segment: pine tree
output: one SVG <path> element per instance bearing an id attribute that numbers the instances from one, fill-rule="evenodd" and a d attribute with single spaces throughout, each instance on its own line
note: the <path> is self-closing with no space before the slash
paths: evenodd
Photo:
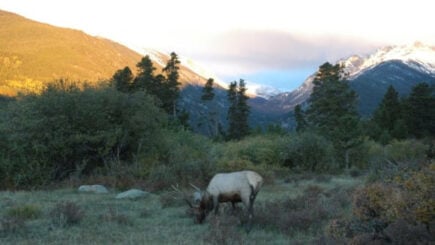
<path id="1" fill-rule="evenodd" d="M 249 128 L 248 119 L 250 111 L 249 105 L 247 104 L 248 96 L 246 96 L 246 85 L 243 79 L 240 79 L 238 87 L 236 81 L 232 82 L 229 87 L 228 94 L 228 98 L 230 105 L 228 112 L 228 117 L 229 125 L 227 138 L 231 140 L 232 139 L 238 140 L 244 137 L 249 134 Z"/>
<path id="2" fill-rule="evenodd" d="M 148 94 L 154 95 L 154 96 L 158 97 L 159 92 L 162 88 L 162 84 L 158 82 L 154 75 L 154 72 L 156 69 L 153 65 L 152 61 L 148 55 L 144 56 L 141 60 L 136 66 L 138 69 L 138 73 L 133 83 L 133 88 L 136 90 L 144 90 L 148 92 Z"/>
<path id="3" fill-rule="evenodd" d="M 412 90 L 409 96 L 405 102 L 405 111 L 406 123 L 410 133 L 416 137 L 421 138 L 427 136 L 435 136 L 435 98 L 433 89 L 429 85 L 428 83 L 418 83 Z"/>
<path id="4" fill-rule="evenodd" d="M 383 134 L 383 140 L 387 139 L 387 135 L 394 138 L 403 138 L 403 129 L 397 130 L 403 126 L 403 121 L 401 121 L 401 105 L 399 99 L 398 92 L 394 88 L 394 87 L 390 85 L 381 102 L 378 107 L 375 111 L 373 115 L 373 121 L 379 126 L 382 131 L 386 131 Z"/>
<path id="5" fill-rule="evenodd" d="M 201 98 L 202 102 L 205 106 L 206 110 L 203 114 L 208 135 L 212 137 L 216 137 L 219 133 L 217 111 L 215 104 L 211 102 L 214 99 L 215 95 L 213 87 L 214 80 L 211 78 L 209 78 L 206 83 L 202 90 L 202 94 Z"/>
<path id="6" fill-rule="evenodd" d="M 228 121 L 228 129 L 227 138 L 230 139 L 234 139 L 238 138 L 238 134 L 237 115 L 237 82 L 235 81 L 230 83 L 229 88 L 227 94 L 228 100 L 230 105 L 228 111 L 227 117 Z"/>
<path id="7" fill-rule="evenodd" d="M 307 111 L 307 118 L 309 125 L 334 143 L 335 148 L 339 153 L 347 167 L 349 167 L 349 156 L 350 150 L 361 142 L 361 133 L 359 125 L 359 117 L 356 109 L 357 97 L 356 93 L 351 90 L 347 82 L 344 78 L 345 74 L 342 66 L 338 64 L 332 65 L 329 63 L 324 63 L 319 69 L 313 82 L 314 86 L 313 91 L 309 99 L 310 106 Z"/>
<path id="8" fill-rule="evenodd" d="M 299 104 L 294 108 L 294 112 L 295 120 L 297 125 L 296 126 L 296 131 L 299 132 L 300 132 L 306 129 L 307 128 L 307 124 L 304 113 L 302 109 L 300 104 Z"/>
<path id="9" fill-rule="evenodd" d="M 249 133 L 249 126 L 248 121 L 250 110 L 249 106 L 247 102 L 249 98 L 246 94 L 247 89 L 245 81 L 241 78 L 239 81 L 239 88 L 237 92 L 237 101 L 238 119 L 239 123 L 238 123 L 240 138 L 242 138 L 248 135 Z"/>
<path id="10" fill-rule="evenodd" d="M 131 86 L 133 79 L 133 75 L 129 67 L 128 66 L 123 69 L 116 71 L 111 80 L 113 85 L 118 91 L 126 93 L 131 91 Z"/>
<path id="11" fill-rule="evenodd" d="M 209 101 L 213 100 L 214 96 L 215 96 L 214 92 L 213 87 L 214 80 L 211 78 L 209 78 L 206 83 L 203 89 L 202 88 L 202 93 L 201 100 L 205 101 Z"/>
<path id="12" fill-rule="evenodd" d="M 163 71 L 166 75 L 165 88 L 165 92 L 163 98 L 162 96 L 163 102 L 163 107 L 169 114 L 173 114 L 174 118 L 176 118 L 177 109 L 176 106 L 180 91 L 179 87 L 181 83 L 178 81 L 179 77 L 179 66 L 180 62 L 176 53 L 172 52 L 168 61 L 166 65 L 163 69 Z"/>

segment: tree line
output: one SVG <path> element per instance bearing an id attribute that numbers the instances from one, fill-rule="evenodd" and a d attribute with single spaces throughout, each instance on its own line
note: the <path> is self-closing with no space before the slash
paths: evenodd
<path id="1" fill-rule="evenodd" d="M 133 93 L 139 91 L 144 91 L 155 98 L 158 104 L 172 119 L 186 128 L 192 128 L 189 124 L 189 114 L 186 109 L 179 107 L 177 103 L 180 96 L 180 85 L 179 78 L 180 62 L 176 53 L 172 52 L 170 58 L 160 74 L 155 74 L 156 69 L 152 61 L 148 55 L 143 57 L 136 66 L 138 70 L 136 77 L 133 76 L 133 73 L 129 67 L 118 70 L 112 77 L 111 83 L 118 91 L 126 93 Z M 227 92 L 227 98 L 230 105 L 227 113 L 228 125 L 228 130 L 224 130 L 218 119 L 218 112 L 214 103 L 215 94 L 214 91 L 214 80 L 209 78 L 203 88 L 201 98 L 201 102 L 208 107 L 208 115 L 203 115 L 203 120 L 208 130 L 207 135 L 214 138 L 223 138 L 229 140 L 238 140 L 249 134 L 249 130 L 248 119 L 250 110 L 247 102 L 249 98 L 246 94 L 246 84 L 243 79 L 231 83 Z"/>

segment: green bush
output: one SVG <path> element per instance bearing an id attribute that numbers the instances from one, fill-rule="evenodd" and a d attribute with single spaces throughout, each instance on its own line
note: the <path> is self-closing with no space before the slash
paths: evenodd
<path id="1" fill-rule="evenodd" d="M 394 140 L 389 144 L 385 146 L 385 158 L 392 160 L 399 162 L 404 161 L 411 161 L 418 162 L 422 161 L 426 158 L 426 154 L 429 147 L 420 141 L 411 139 L 412 140 Z"/>
<path id="2" fill-rule="evenodd" d="M 14 207 L 8 209 L 7 212 L 7 216 L 24 220 L 36 219 L 42 215 L 42 211 L 41 210 L 38 206 L 32 205 L 22 205 Z"/>
<path id="3" fill-rule="evenodd" d="M 282 157 L 286 140 L 286 137 L 275 135 L 260 135 L 256 136 L 247 137 L 239 141 L 233 141 L 222 143 L 215 143 L 209 152 L 211 160 L 216 163 L 217 169 L 220 172 L 238 171 L 247 169 L 259 172 L 268 182 L 277 171 L 282 170 L 282 163 L 283 159 Z"/>
<path id="4" fill-rule="evenodd" d="M 294 137 L 293 136 L 286 146 L 286 150 L 284 153 L 284 165 L 291 168 L 321 172 L 322 171 L 332 170 L 337 168 L 334 158 L 334 149 L 332 144 L 322 136 L 309 132 L 305 132 Z"/>
<path id="5" fill-rule="evenodd" d="M 81 89 L 73 83 L 61 81 L 50 86 L 40 95 L 29 95 L 18 98 L 16 102 L 10 102 L 5 112 L 6 116 L 0 120 L 0 135 L 6 135 L 6 149 L 2 150 L 8 162 L 4 167 L 12 177 L 14 184 L 19 186 L 26 185 L 43 184 L 52 180 L 61 180 L 79 169 L 86 174 L 114 159 L 127 160 L 140 153 L 152 152 L 157 142 L 161 140 L 161 128 L 165 121 L 165 116 L 154 104 L 153 98 L 141 92 L 130 94 L 125 94 L 108 87 L 95 88 L 91 87 L 85 87 Z"/>
<path id="6" fill-rule="evenodd" d="M 151 167 L 149 176 L 149 180 L 159 187 L 168 187 L 173 184 L 186 184 L 190 182 L 200 184 L 205 184 L 213 175 L 216 171 L 216 165 L 210 157 L 210 151 L 213 149 L 211 140 L 203 136 L 195 134 L 189 131 L 181 130 L 177 132 L 171 131 L 166 131 L 164 139 L 164 143 L 159 153 L 160 157 L 159 161 L 155 162 Z"/>

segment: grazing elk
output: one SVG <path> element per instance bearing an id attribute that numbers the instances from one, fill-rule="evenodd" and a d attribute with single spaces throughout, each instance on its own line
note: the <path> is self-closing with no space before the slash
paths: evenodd
<path id="1" fill-rule="evenodd" d="M 256 197 L 263 183 L 263 178 L 257 173 L 253 171 L 238 171 L 240 172 L 222 173 L 216 174 L 211 180 L 206 190 L 202 191 L 198 188 L 192 185 L 197 190 L 194 194 L 194 200 L 193 205 L 189 200 L 185 199 L 193 210 L 194 209 L 195 218 L 197 223 L 202 223 L 206 217 L 208 213 L 214 209 L 216 215 L 218 212 L 220 202 L 231 202 L 234 208 L 235 203 L 239 202 L 243 202 L 244 206 L 247 208 L 249 216 L 249 222 L 251 222 L 253 215 L 253 205 Z"/>

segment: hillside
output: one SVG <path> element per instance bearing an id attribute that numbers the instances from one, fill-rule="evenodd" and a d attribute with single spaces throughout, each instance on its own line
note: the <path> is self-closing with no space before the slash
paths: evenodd
<path id="1" fill-rule="evenodd" d="M 60 78 L 93 82 L 111 77 L 116 70 L 126 66 L 134 67 L 141 57 L 139 54 L 119 44 L 106 39 L 89 36 L 81 31 L 55 27 L 47 24 L 39 23 L 5 11 L 0 11 L 0 66 L 0 94 L 14 94 L 19 91 L 40 87 L 43 83 Z"/>
<path id="2" fill-rule="evenodd" d="M 14 95 L 18 92 L 33 91 L 41 89 L 45 83 L 61 78 L 65 78 L 77 81 L 87 81 L 93 83 L 109 78 L 119 69 L 128 66 L 134 71 L 137 63 L 141 60 L 142 55 L 122 45 L 107 39 L 91 36 L 81 31 L 65 28 L 61 28 L 27 19 L 18 15 L 0 10 L 0 67 L 0 94 Z M 183 85 L 190 84 L 203 84 L 207 80 L 187 67 L 182 66 L 180 72 L 180 79 Z M 157 73 L 161 71 L 169 56 L 155 51 L 152 57 Z"/>

